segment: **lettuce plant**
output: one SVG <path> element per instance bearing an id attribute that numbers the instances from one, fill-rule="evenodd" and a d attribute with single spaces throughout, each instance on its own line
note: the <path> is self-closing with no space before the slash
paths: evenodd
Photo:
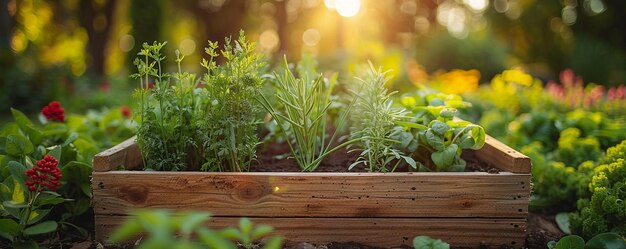
<path id="1" fill-rule="evenodd" d="M 483 147 L 485 140 L 485 133 L 482 127 L 469 122 L 453 119 L 458 109 L 467 107 L 471 104 L 462 101 L 461 97 L 457 95 L 438 93 L 431 93 L 420 91 L 414 96 L 407 96 L 402 99 L 402 103 L 410 112 L 409 121 L 396 121 L 398 132 L 391 137 L 401 142 L 395 145 L 400 150 L 418 160 L 420 171 L 464 171 L 466 163 L 460 156 L 463 149 L 471 149 L 476 150 Z"/>

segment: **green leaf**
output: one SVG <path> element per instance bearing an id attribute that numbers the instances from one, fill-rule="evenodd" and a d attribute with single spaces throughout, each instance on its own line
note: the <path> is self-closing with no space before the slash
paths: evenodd
<path id="1" fill-rule="evenodd" d="M 451 145 L 447 147 L 442 151 L 438 151 L 434 152 L 431 154 L 431 158 L 436 165 L 438 170 L 446 170 L 453 163 L 457 153 L 458 146 L 455 144 L 451 144 Z"/>
<path id="2" fill-rule="evenodd" d="M 416 249 L 449 249 L 449 244 L 442 241 L 443 240 L 435 239 L 431 238 L 427 236 L 418 236 L 414 238 L 413 243 L 413 247 Z"/>
<path id="3" fill-rule="evenodd" d="M 279 236 L 276 236 L 269 239 L 262 248 L 265 249 L 278 249 L 283 248 L 283 238 Z"/>
<path id="4" fill-rule="evenodd" d="M 121 242 L 130 238 L 144 231 L 142 226 L 138 221 L 136 216 L 132 216 L 134 217 L 129 217 L 126 221 L 113 232 L 107 241 L 109 243 L 116 243 Z"/>
<path id="5" fill-rule="evenodd" d="M 22 189 L 26 188 L 25 182 L 27 177 L 25 173 L 26 171 L 26 167 L 20 163 L 16 161 L 10 161 L 8 164 L 8 169 L 11 174 L 16 181 L 15 183 L 21 185 Z"/>
<path id="6" fill-rule="evenodd" d="M 239 240 L 243 237 L 241 232 L 235 228 L 229 227 L 219 231 L 218 234 L 223 237 L 229 239 L 235 240 Z"/>
<path id="7" fill-rule="evenodd" d="M 49 150 L 47 154 L 53 157 L 59 161 L 61 160 L 62 152 L 62 147 L 58 145 L 55 145 Z"/>
<path id="8" fill-rule="evenodd" d="M 250 234 L 253 228 L 253 224 L 250 220 L 250 219 L 244 217 L 239 220 L 239 227 L 241 231 L 242 234 L 246 235 Z"/>
<path id="9" fill-rule="evenodd" d="M 20 230 L 20 226 L 15 220 L 9 219 L 0 219 L 0 231 L 13 236 L 17 236 L 18 235 Z"/>
<path id="10" fill-rule="evenodd" d="M 405 128 L 412 128 L 420 130 L 427 130 L 428 128 L 427 126 L 420 124 L 412 122 L 400 121 L 395 121 L 395 124 L 398 125 L 402 126 Z"/>
<path id="11" fill-rule="evenodd" d="M 196 232 L 198 233 L 198 237 L 200 241 L 210 248 L 216 248 L 233 249 L 237 248 L 236 245 L 229 241 L 225 239 L 217 233 L 211 230 L 205 228 L 201 228 Z"/>
<path id="12" fill-rule="evenodd" d="M 583 249 L 585 248 L 585 244 L 584 239 L 579 236 L 575 235 L 567 235 L 569 236 L 562 237 L 557 243 L 554 248 L 555 249 Z"/>
<path id="13" fill-rule="evenodd" d="M 430 127 L 431 127 L 433 132 L 439 135 L 444 135 L 450 128 L 451 127 L 447 124 L 443 122 L 436 120 L 435 120 L 431 122 Z"/>
<path id="14" fill-rule="evenodd" d="M 404 161 L 408 163 L 412 168 L 417 169 L 417 165 L 415 160 L 413 158 L 406 156 L 401 156 L 404 160 Z"/>
<path id="15" fill-rule="evenodd" d="M 251 236 L 251 238 L 253 241 L 261 238 L 268 235 L 269 234 L 274 230 L 271 226 L 265 225 L 259 225 L 253 229 Z"/>
<path id="16" fill-rule="evenodd" d="M 561 212 L 556 215 L 555 220 L 558 226 L 563 232 L 567 234 L 571 234 L 570 225 L 569 216 L 567 212 Z"/>
<path id="17" fill-rule="evenodd" d="M 26 228 L 23 232 L 26 235 L 32 235 L 43 234 L 53 232 L 57 229 L 58 224 L 54 221 L 49 220 Z"/>
<path id="18" fill-rule="evenodd" d="M 32 210 L 27 222 L 27 225 L 31 225 L 38 222 L 39 221 L 45 217 L 51 210 L 52 209 L 40 209 L 36 210 Z"/>
<path id="19" fill-rule="evenodd" d="M 44 137 L 48 137 L 62 135 L 66 133 L 67 132 L 67 128 L 64 124 L 56 122 L 52 122 L 45 125 L 42 130 Z"/>
<path id="20" fill-rule="evenodd" d="M 6 145 L 5 149 L 7 153 L 8 154 L 12 156 L 18 156 L 31 154 L 34 150 L 34 147 L 32 143 L 27 138 L 22 135 L 18 134 L 11 134 L 7 136 Z"/>
<path id="21" fill-rule="evenodd" d="M 61 146 L 64 147 L 75 141 L 78 137 L 78 133 L 74 132 L 71 132 L 70 134 Z"/>
<path id="22" fill-rule="evenodd" d="M 14 119 L 16 123 L 20 128 L 23 131 L 28 135 L 31 141 L 35 144 L 40 144 L 43 136 L 42 132 L 35 128 L 35 125 L 21 112 L 15 109 L 11 108 L 11 111 Z"/>
<path id="23" fill-rule="evenodd" d="M 585 249 L 626 249 L 626 241 L 619 234 L 615 233 L 603 233 L 595 236 L 586 243 Z"/>
<path id="24" fill-rule="evenodd" d="M 201 225 L 206 221 L 210 219 L 210 214 L 206 213 L 191 213 L 182 217 L 181 221 L 180 222 L 180 230 L 181 234 L 185 235 L 189 235 L 193 233 L 195 229 Z"/>
<path id="25" fill-rule="evenodd" d="M 445 146 L 444 141 L 442 137 L 436 135 L 432 130 L 433 129 L 429 129 L 425 134 L 425 139 L 428 145 L 429 145 L 439 151 L 441 151 L 445 149 Z"/>
<path id="26" fill-rule="evenodd" d="M 20 204 L 25 203 L 25 192 L 21 184 L 15 178 L 13 179 L 14 183 L 12 194 L 10 202 L 13 204 Z"/>

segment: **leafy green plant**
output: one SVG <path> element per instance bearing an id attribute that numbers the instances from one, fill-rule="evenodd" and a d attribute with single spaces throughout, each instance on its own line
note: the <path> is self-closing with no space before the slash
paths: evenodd
<path id="1" fill-rule="evenodd" d="M 615 233 L 602 233 L 595 236 L 585 243 L 585 240 L 581 237 L 577 235 L 568 235 L 561 238 L 558 242 L 554 241 L 548 242 L 547 247 L 550 249 L 626 249 L 626 242 L 623 237 Z"/>
<path id="2" fill-rule="evenodd" d="M 577 202 L 578 211 L 570 214 L 571 229 L 573 233 L 582 235 L 585 238 L 590 238 L 603 232 L 610 231 L 615 232 L 622 236 L 626 236 L 626 202 L 623 201 L 626 199 L 626 139 L 618 145 L 608 149 L 605 156 L 598 161 L 599 165 L 594 169 L 594 173 L 588 186 L 590 193 L 589 197 L 582 198 Z"/>
<path id="3" fill-rule="evenodd" d="M 354 139 L 359 139 L 360 154 L 356 161 L 349 166 L 349 170 L 361 163 L 370 173 L 375 171 L 382 172 L 394 171 L 401 162 L 406 162 L 414 168 L 416 168 L 416 162 L 410 157 L 404 155 L 404 153 L 395 148 L 393 145 L 399 142 L 391 138 L 397 130 L 394 129 L 395 122 L 404 119 L 403 110 L 393 107 L 391 97 L 395 92 L 389 93 L 385 86 L 387 81 L 386 72 L 382 72 L 381 69 L 376 70 L 370 62 L 370 67 L 365 79 L 358 79 L 359 84 L 350 90 L 356 98 L 351 116 L 352 121 L 351 136 Z M 389 169 L 388 166 L 394 159 L 398 161 Z"/>
<path id="4" fill-rule="evenodd" d="M 261 72 L 265 64 L 263 57 L 255 52 L 255 44 L 247 41 L 243 31 L 241 31 L 238 40 L 231 42 L 231 38 L 226 38 L 223 50 L 220 51 L 226 62 L 221 66 L 217 66 L 215 60 L 218 56 L 218 42 L 210 42 L 206 52 L 210 57 L 209 61 L 203 60 L 202 65 L 207 71 L 203 78 L 206 85 L 202 95 L 204 100 L 207 100 L 206 113 L 201 120 L 200 129 L 206 151 L 206 163 L 201 167 L 205 170 L 212 170 L 247 171 L 251 161 L 256 158 L 256 147 L 259 142 L 257 134 L 257 127 L 260 122 L 258 117 L 261 109 L 257 101 L 260 95 L 259 91 L 263 84 L 261 77 Z"/>
<path id="5" fill-rule="evenodd" d="M 326 81 L 322 75 L 311 75 L 304 73 L 297 79 L 288 68 L 288 64 L 285 58 L 286 69 L 283 75 L 275 74 L 277 87 L 276 98 L 279 104 L 276 108 L 265 96 L 261 95 L 259 101 L 265 110 L 269 112 L 282 130 L 291 130 L 288 134 L 292 136 L 287 141 L 293 156 L 300 167 L 302 171 L 314 171 L 326 156 L 344 147 L 357 141 L 357 139 L 352 139 L 335 146 L 338 133 L 346 123 L 347 115 L 350 109 L 340 116 L 337 122 L 336 129 L 329 138 L 327 138 L 328 110 L 332 104 L 331 93 L 334 86 L 334 81 Z"/>
<path id="6" fill-rule="evenodd" d="M 428 236 L 418 236 L 413 239 L 413 247 L 416 249 L 449 249 L 450 245 L 447 243 L 439 239 L 434 239 Z"/>
<path id="7" fill-rule="evenodd" d="M 402 104 L 411 111 L 409 121 L 397 121 L 399 131 L 392 138 L 401 142 L 396 146 L 408 155 L 419 160 L 419 171 L 464 171 L 466 162 L 460 156 L 463 149 L 480 149 L 485 143 L 485 133 L 482 127 L 466 121 L 457 120 L 453 118 L 459 108 L 469 107 L 469 103 L 463 102 L 460 96 L 451 94 L 420 92 L 413 96 L 407 96 L 402 99 Z"/>
<path id="8" fill-rule="evenodd" d="M 139 72 L 130 76 L 140 80 L 141 88 L 134 95 L 140 98 L 140 124 L 137 136 L 137 142 L 141 147 L 145 168 L 157 170 L 182 170 L 190 166 L 196 166 L 198 157 L 202 157 L 202 149 L 195 133 L 197 129 L 194 110 L 197 100 L 193 90 L 196 86 L 195 75 L 181 72 L 180 65 L 183 58 L 178 51 L 176 52 L 179 71 L 174 75 L 169 74 L 162 71 L 162 62 L 165 58 L 160 51 L 166 43 L 155 43 L 151 45 L 144 43 L 135 63 Z M 151 77 L 155 80 L 154 89 L 149 88 Z"/>
<path id="9" fill-rule="evenodd" d="M 86 163 L 91 161 L 94 148 L 99 146 L 88 142 L 93 140 L 79 130 L 74 128 L 80 124 L 70 124 L 71 119 L 77 120 L 71 114 L 66 117 L 63 109 L 57 104 L 51 104 L 43 109 L 41 119 L 42 125 L 35 124 L 28 117 L 18 110 L 12 109 L 14 122 L 7 123 L 0 131 L 0 181 L 13 187 L 4 190 L 5 192 L 18 193 L 13 182 L 9 178 L 17 179 L 22 190 L 27 189 L 24 176 L 19 175 L 16 170 L 26 171 L 37 167 L 36 162 L 48 154 L 58 160 L 58 167 L 63 178 L 57 180 L 59 185 L 54 194 L 47 193 L 37 199 L 46 198 L 52 194 L 65 200 L 72 199 L 72 201 L 64 201 L 45 205 L 45 209 L 54 209 L 46 220 L 55 221 L 61 232 L 83 236 L 87 236 L 87 230 L 74 224 L 89 218 L 86 214 L 90 206 L 91 189 L 90 185 L 91 165 Z M 13 200 L 13 195 L 4 195 L 3 200 Z M 2 217 L 10 218 L 7 213 L 2 213 Z"/>
<path id="10" fill-rule="evenodd" d="M 51 212 L 54 205 L 68 201 L 64 199 L 56 192 L 60 183 L 61 173 L 57 166 L 58 162 L 54 157 L 47 155 L 42 159 L 37 164 L 29 169 L 24 165 L 15 161 L 10 162 L 8 166 L 11 175 L 5 179 L 0 185 L 0 199 L 3 203 L 0 207 L 0 217 L 7 217 L 0 220 L 0 236 L 12 242 L 12 247 L 23 248 L 37 248 L 38 244 L 31 238 L 34 236 L 49 233 L 56 231 L 58 226 L 57 222 L 53 220 L 45 220 L 44 218 Z"/>
<path id="11" fill-rule="evenodd" d="M 233 228 L 227 228 L 217 231 L 202 225 L 210 219 L 210 215 L 206 213 L 198 212 L 172 213 L 166 210 L 136 210 L 131 212 L 132 216 L 114 232 L 109 239 L 108 243 L 118 243 L 129 240 L 141 234 L 147 235 L 136 248 L 148 248 L 153 249 L 164 248 L 214 248 L 218 249 L 237 248 L 237 244 L 245 248 L 253 248 L 254 243 L 266 237 L 264 249 L 282 248 L 282 238 L 278 236 L 267 237 L 273 232 L 273 228 L 264 225 L 256 226 L 247 218 L 240 219 L 239 224 L 239 229 Z"/>

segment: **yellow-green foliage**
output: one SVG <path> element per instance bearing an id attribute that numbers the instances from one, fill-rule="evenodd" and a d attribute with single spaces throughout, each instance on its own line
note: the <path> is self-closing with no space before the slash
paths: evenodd
<path id="1" fill-rule="evenodd" d="M 579 212 L 571 214 L 571 219 L 572 231 L 581 235 L 586 238 L 590 238 L 602 232 L 611 231 L 618 233 L 622 236 L 626 236 L 626 202 L 623 200 L 626 199 L 626 139 L 618 145 L 608 149 L 605 157 L 599 160 L 600 165 L 594 169 L 594 174 L 588 186 L 592 197 L 580 199 L 578 203 Z"/>

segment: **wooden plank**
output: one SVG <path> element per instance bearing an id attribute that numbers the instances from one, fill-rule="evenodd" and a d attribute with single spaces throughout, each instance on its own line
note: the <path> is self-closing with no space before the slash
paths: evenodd
<path id="1" fill-rule="evenodd" d="M 219 216 L 314 217 L 510 217 L 522 218 L 527 216 L 530 191 L 530 175 L 509 173 L 491 174 L 480 172 L 442 173 L 304 173 L 251 172 L 247 173 L 113 171 L 93 173 L 93 202 L 95 214 L 125 215 L 129 208 L 159 208 L 204 210 Z"/>
<path id="2" fill-rule="evenodd" d="M 421 218 L 406 219 L 398 218 L 293 218 L 251 218 L 257 224 L 265 224 L 273 226 L 276 234 L 284 236 L 287 245 L 291 245 L 301 242 L 307 242 L 320 245 L 335 242 L 343 243 L 350 242 L 355 242 L 366 245 L 388 248 L 412 244 L 412 240 L 415 236 L 424 235 L 443 240 L 455 247 L 468 247 L 477 248 L 483 246 L 499 247 L 501 245 L 518 248 L 523 248 L 526 228 L 526 219 L 454 218 L 441 219 Z M 96 215 L 96 241 L 105 241 L 108 235 L 125 220 L 126 216 Z M 218 229 L 229 226 L 237 226 L 238 218 L 230 217 L 214 217 L 207 224 L 210 228 Z"/>
<path id="3" fill-rule="evenodd" d="M 483 148 L 474 152 L 476 156 L 480 161 L 488 163 L 489 165 L 500 169 L 506 171 L 514 173 L 529 174 L 531 170 L 531 163 L 530 158 L 504 144 L 492 137 L 487 135 Z"/>
<path id="4" fill-rule="evenodd" d="M 94 172 L 103 172 L 115 170 L 120 166 L 122 166 L 126 169 L 140 169 L 143 164 L 139 147 L 135 142 L 137 136 L 134 136 L 121 143 L 94 156 L 93 160 L 92 160 Z"/>

